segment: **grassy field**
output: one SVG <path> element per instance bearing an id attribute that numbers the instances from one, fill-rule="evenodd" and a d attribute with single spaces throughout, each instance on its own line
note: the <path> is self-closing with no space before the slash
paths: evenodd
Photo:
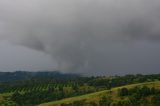
<path id="1" fill-rule="evenodd" d="M 2 93 L 4 94 L 0 94 L 0 106 L 4 103 L 8 102 L 8 98 L 11 97 L 12 93 Z"/>
<path id="2" fill-rule="evenodd" d="M 4 100 L 4 97 L 11 96 L 11 93 L 2 93 L 4 94 L 0 94 L 0 101 Z"/>
<path id="3" fill-rule="evenodd" d="M 123 88 L 124 88 L 124 87 L 129 89 L 130 88 L 138 86 L 143 86 L 154 87 L 158 89 L 160 89 L 160 81 L 157 81 L 153 82 L 149 82 L 136 84 L 128 85 L 120 87 L 113 88 L 110 90 L 106 90 L 94 93 L 84 95 L 75 97 L 68 98 L 57 101 L 46 103 L 44 103 L 37 106 L 60 106 L 60 104 L 64 103 L 68 104 L 66 103 L 71 103 L 75 101 L 79 101 L 83 100 L 82 101 L 84 100 L 89 102 L 94 101 L 94 102 L 98 102 L 98 101 L 102 96 L 111 95 L 114 100 L 114 98 L 118 99 L 117 97 L 117 93 L 118 89 Z"/>

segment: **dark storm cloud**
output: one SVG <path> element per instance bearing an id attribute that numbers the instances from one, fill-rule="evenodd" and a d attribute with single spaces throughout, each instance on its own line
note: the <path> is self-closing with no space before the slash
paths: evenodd
<path id="1" fill-rule="evenodd" d="M 106 73 L 113 74 L 145 72 L 151 72 L 151 68 L 158 72 L 160 68 L 158 62 L 160 62 L 160 58 L 158 54 L 160 53 L 160 44 L 158 43 L 160 39 L 160 12 L 160 2 L 157 0 L 88 0 L 21 0 L 0 0 L 0 33 L 1 39 L 6 39 L 17 44 L 25 45 L 27 47 L 45 52 L 52 55 L 54 60 L 57 61 L 57 69 L 62 70 L 74 70 L 77 72 L 93 73 L 97 74 L 102 73 L 100 74 Z"/>

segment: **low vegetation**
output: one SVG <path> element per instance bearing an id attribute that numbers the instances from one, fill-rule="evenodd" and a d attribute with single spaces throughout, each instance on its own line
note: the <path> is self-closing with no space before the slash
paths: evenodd
<path id="1" fill-rule="evenodd" d="M 144 99 L 141 101 L 145 100 L 152 103 L 150 99 L 156 100 L 156 98 L 158 98 L 160 83 L 158 82 L 160 79 L 160 74 L 148 75 L 143 75 L 137 74 L 139 75 L 114 76 L 110 77 L 85 77 L 63 78 L 52 78 L 54 77 L 46 78 L 34 78 L 32 79 L 15 81 L 5 82 L 0 83 L 0 93 L 1 91 L 0 100 L 0 106 L 34 106 L 40 104 L 41 104 L 40 106 L 53 106 L 86 106 L 105 106 L 107 105 L 102 105 L 104 101 L 108 101 L 109 105 L 113 104 L 115 102 L 122 102 L 129 99 L 134 95 L 138 94 L 139 91 L 135 92 L 136 93 L 131 93 L 130 89 L 136 86 L 138 86 L 142 85 L 148 87 L 151 91 L 151 88 L 155 90 L 156 93 L 143 96 L 140 96 L 139 100 Z M 111 105 L 114 106 L 118 106 L 116 105 Z M 124 87 L 124 89 L 120 88 Z M 138 90 L 140 89 L 142 88 L 138 88 Z M 41 103 L 45 103 L 47 104 L 43 104 Z M 129 106 L 131 105 L 127 105 L 125 106 Z"/>
<path id="2" fill-rule="evenodd" d="M 128 85 L 120 87 L 117 87 L 110 90 L 107 90 L 94 93 L 80 96 L 69 98 L 58 101 L 46 103 L 39 105 L 40 106 L 159 106 L 160 104 L 160 83 L 158 80 L 157 82 L 153 82 L 143 83 Z"/>

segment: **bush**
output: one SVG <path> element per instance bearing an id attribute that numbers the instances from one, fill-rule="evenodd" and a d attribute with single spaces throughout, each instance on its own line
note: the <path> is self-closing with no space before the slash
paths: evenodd
<path id="1" fill-rule="evenodd" d="M 110 106 L 111 101 L 110 97 L 103 96 L 100 100 L 99 103 L 100 106 Z"/>
<path id="2" fill-rule="evenodd" d="M 128 89 L 127 88 L 123 88 L 118 91 L 119 96 L 127 96 L 128 94 Z"/>

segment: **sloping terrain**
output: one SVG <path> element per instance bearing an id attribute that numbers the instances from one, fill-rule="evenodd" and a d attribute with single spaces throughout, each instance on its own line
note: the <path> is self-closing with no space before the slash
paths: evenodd
<path id="1" fill-rule="evenodd" d="M 61 104 L 67 104 L 77 101 L 93 102 L 98 102 L 101 97 L 106 96 L 111 96 L 115 101 L 115 99 L 119 99 L 118 95 L 117 97 L 118 93 L 118 90 L 122 88 L 125 88 L 130 89 L 135 87 L 139 87 L 146 86 L 150 88 L 153 87 L 157 89 L 160 89 L 160 81 L 156 81 L 154 82 L 150 82 L 135 84 L 128 85 L 114 88 L 110 90 L 106 90 L 94 93 L 84 95 L 75 97 L 68 98 L 53 102 L 45 103 L 38 105 L 39 106 L 61 106 Z"/>
<path id="2" fill-rule="evenodd" d="M 127 101 L 129 97 L 134 97 L 138 95 L 133 95 L 133 93 L 141 93 L 140 99 L 145 99 L 138 102 L 143 102 L 146 98 L 153 98 L 153 99 L 158 97 L 160 96 L 156 94 L 160 94 L 160 89 L 153 94 L 154 89 L 150 89 L 153 87 L 157 89 L 158 87 L 159 89 L 160 74 L 142 75 L 138 74 L 136 75 L 114 76 L 110 76 L 88 77 L 78 77 L 74 76 L 69 78 L 64 78 L 50 77 L 46 73 L 43 75 L 38 75 L 39 77 L 27 80 L 23 80 L 6 82 L 1 82 L 0 85 L 0 106 L 35 106 L 41 104 L 43 104 L 39 106 L 49 106 L 50 104 L 54 106 L 111 106 L 109 105 L 99 105 L 101 101 L 104 96 L 111 99 L 110 102 L 114 102 L 114 100 L 118 100 L 121 101 L 125 97 Z M 120 90 L 125 87 L 127 89 L 123 89 L 128 92 L 127 95 L 122 94 L 122 96 L 118 95 L 120 94 Z M 138 89 L 137 88 L 134 92 L 129 90 L 130 87 L 132 89 L 137 86 L 142 87 Z M 142 94 L 148 91 L 153 93 L 147 93 L 147 97 L 146 94 Z M 146 85 L 150 88 L 144 88 L 145 84 Z M 108 99 L 103 99 L 105 100 L 101 102 L 103 102 Z M 138 105 L 132 105 L 135 106 L 140 106 Z M 130 105 L 125 105 L 128 106 L 132 106 Z M 153 106 L 155 105 L 151 105 L 149 106 Z M 137 96 L 136 99 L 137 101 Z"/>

